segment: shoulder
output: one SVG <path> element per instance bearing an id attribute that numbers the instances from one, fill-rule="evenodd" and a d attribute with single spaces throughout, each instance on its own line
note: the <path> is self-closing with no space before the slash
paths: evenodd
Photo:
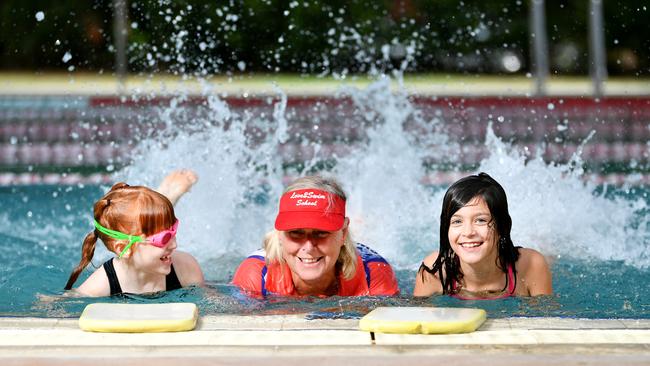
<path id="1" fill-rule="evenodd" d="M 381 255 L 371 248 L 365 244 L 357 243 L 356 247 L 358 254 L 365 263 L 372 262 L 379 262 L 388 263 Z"/>
<path id="2" fill-rule="evenodd" d="M 245 290 L 252 291 L 261 291 L 261 280 L 264 275 L 263 270 L 266 264 L 265 261 L 265 251 L 261 249 L 251 254 L 241 262 L 236 271 L 231 282 L 236 285 Z"/>
<path id="3" fill-rule="evenodd" d="M 517 262 L 517 272 L 524 274 L 528 272 L 533 272 L 538 271 L 544 269 L 548 269 L 548 265 L 546 260 L 544 256 L 539 252 L 533 249 L 527 248 L 519 248 L 519 252 L 520 256 Z"/>
<path id="4" fill-rule="evenodd" d="M 526 287 L 528 294 L 532 296 L 550 294 L 552 293 L 552 284 L 551 273 L 546 258 L 539 252 L 533 249 L 525 248 L 519 248 L 520 257 L 516 264 L 517 273 L 522 284 Z"/>
<path id="5" fill-rule="evenodd" d="M 74 289 L 75 292 L 81 295 L 86 296 L 97 297 L 110 296 L 110 287 L 106 273 L 103 266 L 94 271 L 78 288 Z"/>
<path id="6" fill-rule="evenodd" d="M 424 258 L 422 262 L 428 267 L 431 268 L 433 265 L 439 254 L 439 252 L 438 251 L 434 251 L 426 257 Z"/>
<path id="7" fill-rule="evenodd" d="M 414 290 L 413 295 L 416 296 L 430 296 L 436 293 L 442 293 L 443 291 L 442 285 L 437 273 L 431 273 L 420 267 L 416 275 Z M 438 251 L 434 251 L 423 259 L 422 263 L 428 268 L 432 268 L 433 265 L 438 256 Z"/>
<path id="8" fill-rule="evenodd" d="M 391 296 L 399 294 L 399 288 L 393 268 L 384 258 L 371 248 L 363 244 L 357 243 L 357 251 L 369 273 L 369 295 L 380 295 Z"/>
<path id="9" fill-rule="evenodd" d="M 175 251 L 172 255 L 172 259 L 177 276 L 182 286 L 197 285 L 201 286 L 204 285 L 204 278 L 203 273 L 198 262 L 191 254 L 180 251 Z"/>

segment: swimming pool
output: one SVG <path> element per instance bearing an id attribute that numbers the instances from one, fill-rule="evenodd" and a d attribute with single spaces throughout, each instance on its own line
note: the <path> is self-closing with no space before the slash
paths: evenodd
<path id="1" fill-rule="evenodd" d="M 410 306 L 478 306 L 486 309 L 490 317 L 525 316 L 551 316 L 595 318 L 650 318 L 650 285 L 647 280 L 650 273 L 647 268 L 639 268 L 621 261 L 560 257 L 552 263 L 555 296 L 530 299 L 509 299 L 497 301 L 462 301 L 437 295 L 429 299 L 414 299 L 409 295 L 413 288 L 414 269 L 401 267 L 397 274 L 403 296 L 391 299 L 371 298 L 349 298 L 311 299 L 303 301 L 281 298 L 262 300 L 246 299 L 235 289 L 226 285 L 244 252 L 202 258 L 201 262 L 209 282 L 209 289 L 182 289 L 163 295 L 125 299 L 101 300 L 121 302 L 164 301 L 193 301 L 199 304 L 202 314 L 285 314 L 295 312 L 312 312 L 314 316 L 360 316 L 368 310 L 382 304 Z M 78 263 L 80 240 L 88 229 L 85 215 L 92 202 L 104 192 L 99 186 L 20 186 L 0 188 L 0 198 L 10 208 L 2 213 L 3 231 L 0 237 L 3 247 L 0 258 L 4 264 L 0 269 L 0 316 L 18 316 L 71 317 L 78 316 L 85 305 L 98 300 L 92 299 L 67 299 L 54 301 L 45 299 L 40 295 L 55 296 L 60 295 L 71 268 Z M 109 254 L 98 249 L 94 265 L 100 264 Z M 638 195 L 650 192 L 646 187 L 634 193 Z M 185 242 L 182 231 L 179 236 L 182 248 Z"/>
<path id="2" fill-rule="evenodd" d="M 81 105 L 77 116 L 95 116 L 101 110 L 122 127 L 113 130 L 105 119 L 69 121 L 72 137 L 65 144 L 77 147 L 71 161 L 100 165 L 106 180 L 155 185 L 169 169 L 188 166 L 196 170 L 202 179 L 178 205 L 180 247 L 198 256 L 210 285 L 208 289 L 185 289 L 167 294 L 110 301 L 195 301 L 203 313 L 266 314 L 309 312 L 314 316 L 355 317 L 380 304 L 431 306 L 481 306 L 493 317 L 520 316 L 557 316 L 599 318 L 650 318 L 650 229 L 648 215 L 650 188 L 647 183 L 646 115 L 626 115 L 632 126 L 612 127 L 611 105 L 561 98 L 517 104 L 517 100 L 416 99 L 391 93 L 386 85 L 379 82 L 366 90 L 350 92 L 335 104 L 325 97 L 288 100 L 282 94 L 250 101 L 204 96 L 190 109 L 187 98 L 159 100 L 142 113 L 141 106 L 108 99 Z M 278 298 L 262 300 L 247 299 L 227 284 L 240 259 L 259 246 L 272 218 L 285 176 L 327 170 L 338 176 L 350 195 L 349 208 L 355 238 L 372 246 L 396 266 L 403 296 L 395 298 L 339 298 L 298 300 Z M 482 302 L 465 302 L 440 296 L 424 299 L 411 298 L 414 275 L 422 257 L 436 248 L 439 205 L 448 182 L 476 169 L 489 172 L 504 185 L 509 196 L 515 244 L 536 248 L 551 258 L 555 292 L 553 297 Z M 81 239 L 89 230 L 91 205 L 107 187 L 82 181 L 75 184 L 12 184 L 1 188 L 0 239 L 2 246 L 0 276 L 0 316 L 77 316 L 90 299 L 57 299 L 72 267 L 79 261 Z M 25 165 L 54 164 L 48 154 L 30 155 L 16 148 L 14 159 L 33 159 Z M 94 265 L 109 257 L 99 244 Z M 94 146 L 91 154 L 80 130 L 85 131 Z M 62 110 L 77 113 L 71 102 Z M 33 132 L 30 139 L 47 139 Z M 614 175 L 618 184 L 608 184 Z M 591 109 L 593 115 L 580 114 Z"/>

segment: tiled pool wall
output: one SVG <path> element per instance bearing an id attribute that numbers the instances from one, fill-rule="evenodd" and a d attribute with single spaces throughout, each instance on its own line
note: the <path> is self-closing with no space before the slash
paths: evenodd
<path id="1" fill-rule="evenodd" d="M 619 184 L 633 172 L 637 183 L 650 184 L 649 158 L 650 142 L 650 97 L 607 97 L 599 99 L 588 97 L 425 97 L 412 96 L 409 100 L 423 120 L 439 122 L 451 141 L 459 142 L 460 148 L 453 160 L 435 153 L 426 159 L 433 167 L 429 180 L 434 183 L 446 184 L 474 167 L 488 154 L 484 143 L 487 126 L 491 123 L 496 135 L 518 148 L 541 151 L 545 161 L 564 163 L 580 148 L 587 171 L 598 181 Z M 143 136 L 164 125 L 160 120 L 160 113 L 173 102 L 169 97 L 141 98 L 82 96 L 1 96 L 0 101 L 0 185 L 35 184 L 43 183 L 60 184 L 84 182 L 97 183 L 109 182 L 111 171 L 129 163 L 129 155 Z M 348 97 L 288 97 L 286 112 L 290 136 L 301 135 L 309 140 L 321 143 L 323 153 L 345 154 L 353 143 L 363 140 L 363 115 Z M 234 116 L 259 116 L 272 121 L 273 105 L 280 99 L 272 97 L 223 98 Z M 191 123 L 194 117 L 202 117 L 215 112 L 207 109 L 207 98 L 196 96 L 180 100 L 183 116 L 180 123 Z M 289 142 L 279 146 L 279 152 L 288 164 L 311 158 L 313 150 L 296 138 L 290 138 Z M 342 120 L 358 120 L 352 123 L 341 124 Z"/>

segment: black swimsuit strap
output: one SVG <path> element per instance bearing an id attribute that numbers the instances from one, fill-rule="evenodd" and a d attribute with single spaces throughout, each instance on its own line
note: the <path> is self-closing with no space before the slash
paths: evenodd
<path id="1" fill-rule="evenodd" d="M 117 295 L 122 293 L 121 287 L 113 265 L 113 259 L 110 259 L 103 264 L 104 269 L 106 273 L 109 282 L 110 290 L 110 295 L 112 296 Z"/>
<path id="2" fill-rule="evenodd" d="M 166 277 L 166 291 L 169 291 L 178 289 L 182 288 L 182 287 L 174 269 L 173 265 L 172 263 L 170 272 Z"/>
<path id="3" fill-rule="evenodd" d="M 110 288 L 110 296 L 122 294 L 122 290 L 113 264 L 113 259 L 110 259 L 103 264 L 104 269 L 106 273 L 109 282 Z M 182 288 L 182 286 L 175 272 L 173 265 L 171 267 L 171 272 L 165 277 L 166 283 L 166 291 L 176 290 Z"/>

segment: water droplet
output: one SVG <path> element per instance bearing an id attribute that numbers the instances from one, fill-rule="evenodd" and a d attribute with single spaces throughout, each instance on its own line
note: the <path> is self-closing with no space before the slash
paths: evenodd
<path id="1" fill-rule="evenodd" d="M 553 110 L 555 109 L 555 105 L 552 103 L 548 103 L 547 108 L 549 110 Z"/>

